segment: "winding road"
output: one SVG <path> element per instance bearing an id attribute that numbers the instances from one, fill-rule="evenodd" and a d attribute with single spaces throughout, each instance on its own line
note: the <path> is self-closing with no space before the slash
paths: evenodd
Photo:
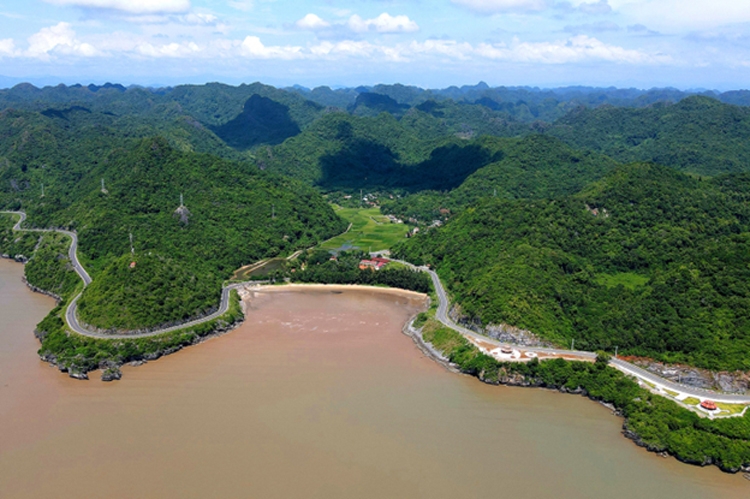
<path id="1" fill-rule="evenodd" d="M 750 396 L 735 394 L 727 394 L 693 387 L 673 382 L 643 369 L 633 364 L 618 358 L 611 358 L 609 365 L 624 373 L 671 391 L 684 394 L 702 399 L 710 398 L 714 402 L 734 404 L 750 403 Z M 426 267 L 418 267 L 406 261 L 393 260 L 397 262 L 428 273 L 433 283 L 438 299 L 438 306 L 435 317 L 444 325 L 460 333 L 465 337 L 498 346 L 508 345 L 460 326 L 450 319 L 448 312 L 450 303 L 446 292 L 436 272 Z M 571 350 L 530 347 L 523 350 L 540 354 L 564 355 L 568 357 L 577 357 L 583 360 L 596 360 L 596 354 L 592 352 Z"/>
<path id="2" fill-rule="evenodd" d="M 67 325 L 72 331 L 83 336 L 100 339 L 131 339 L 149 337 L 171 332 L 212 321 L 226 313 L 229 308 L 231 291 L 246 286 L 246 282 L 225 286 L 222 290 L 220 305 L 217 311 L 207 316 L 188 322 L 154 331 L 112 334 L 101 333 L 88 330 L 79 323 L 77 316 L 77 303 L 82 294 L 80 293 L 72 299 L 65 313 Z M 692 387 L 670 381 L 623 360 L 618 358 L 614 358 L 609 361 L 611 366 L 629 375 L 665 389 L 703 399 L 707 398 L 720 403 L 750 403 L 750 396 L 744 395 L 726 394 Z M 418 267 L 408 262 L 397 260 L 392 260 L 410 267 L 428 273 L 433 283 L 438 299 L 436 317 L 441 323 L 468 338 L 502 347 L 503 343 L 465 328 L 452 321 L 448 314 L 450 301 L 437 273 L 426 267 Z M 57 232 L 72 238 L 68 254 L 75 270 L 83 282 L 85 288 L 93 281 L 77 257 L 78 239 L 76 233 L 61 229 L 25 229 L 20 226 L 26 221 L 26 213 L 17 211 L 0 211 L 0 213 L 12 214 L 20 217 L 12 230 L 24 232 Z M 596 354 L 592 352 L 542 348 L 526 348 L 527 352 L 577 357 L 583 360 L 592 360 L 596 358 Z"/>
<path id="3" fill-rule="evenodd" d="M 229 310 L 231 290 L 241 288 L 245 284 L 233 284 L 223 287 L 219 309 L 211 314 L 185 323 L 153 331 L 110 334 L 88 330 L 79 323 L 77 316 L 77 304 L 83 292 L 75 296 L 69 304 L 65 312 L 66 323 L 71 330 L 83 336 L 99 339 L 134 339 L 155 336 L 198 325 L 211 321 L 223 315 Z M 20 217 L 19 221 L 14 225 L 13 230 L 21 232 L 56 232 L 69 236 L 72 240 L 68 254 L 75 270 L 83 282 L 84 288 L 90 284 L 92 280 L 88 273 L 81 264 L 77 256 L 78 240 L 76 233 L 61 229 L 25 229 L 21 227 L 26 218 L 26 213 L 17 211 L 0 211 L 2 213 L 16 215 Z"/>

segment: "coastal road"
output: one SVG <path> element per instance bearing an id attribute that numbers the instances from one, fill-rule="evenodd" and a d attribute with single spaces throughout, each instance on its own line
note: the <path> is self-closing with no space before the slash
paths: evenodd
<path id="1" fill-rule="evenodd" d="M 97 332 L 87 329 L 79 323 L 77 316 L 77 302 L 81 295 L 77 295 L 70 303 L 65 313 L 66 321 L 70 329 L 83 336 L 100 339 L 133 339 L 150 337 L 172 332 L 205 323 L 216 319 L 224 314 L 229 310 L 231 291 L 246 286 L 246 283 L 229 285 L 222 289 L 220 304 L 218 310 L 211 314 L 191 321 L 160 329 L 146 332 L 104 333 Z"/>
<path id="2" fill-rule="evenodd" d="M 77 304 L 82 292 L 72 299 L 65 313 L 66 322 L 71 330 L 83 336 L 100 339 L 134 339 L 155 336 L 198 325 L 211 321 L 226 313 L 229 308 L 231 291 L 246 286 L 245 282 L 226 286 L 222 290 L 219 309 L 211 314 L 188 322 L 153 331 L 111 334 L 88 330 L 79 323 L 77 316 Z M 692 387 L 670 381 L 623 360 L 618 358 L 614 358 L 609 361 L 611 366 L 629 375 L 665 389 L 703 399 L 708 398 L 716 402 L 733 403 L 750 403 L 750 396 L 727 394 Z M 503 343 L 460 326 L 451 320 L 448 313 L 450 303 L 446 292 L 436 272 L 426 267 L 418 267 L 406 261 L 392 260 L 429 274 L 438 298 L 436 317 L 441 323 L 468 338 L 498 346 L 504 345 Z M 12 230 L 26 232 L 58 232 L 72 238 L 68 254 L 75 270 L 83 282 L 85 288 L 93 281 L 77 257 L 78 239 L 76 233 L 61 229 L 25 229 L 21 227 L 26 218 L 26 213 L 15 211 L 3 211 L 3 213 L 18 215 L 19 219 Z M 525 348 L 529 352 L 577 357 L 583 360 L 593 360 L 597 357 L 594 352 L 541 348 Z"/>
<path id="3" fill-rule="evenodd" d="M 69 248 L 68 255 L 76 272 L 82 280 L 85 287 L 93 281 L 85 269 L 81 264 L 77 256 L 78 239 L 76 233 L 61 229 L 24 229 L 20 227 L 26 221 L 26 215 L 24 212 L 12 211 L 4 211 L 0 213 L 17 215 L 20 217 L 18 222 L 14 226 L 12 230 L 22 232 L 57 232 L 65 235 L 71 238 L 72 242 Z"/>
<path id="4" fill-rule="evenodd" d="M 223 287 L 222 291 L 220 305 L 217 311 L 209 315 L 188 322 L 165 328 L 152 331 L 114 334 L 101 333 L 87 329 L 79 323 L 77 316 L 77 303 L 82 294 L 80 293 L 72 299 L 65 312 L 65 317 L 68 327 L 76 333 L 87 337 L 101 339 L 134 339 L 155 336 L 198 325 L 211 321 L 221 316 L 229 310 L 231 291 L 245 286 L 245 284 L 234 284 Z M 36 232 L 40 233 L 53 232 L 64 234 L 71 238 L 71 243 L 68 254 L 75 270 L 83 282 L 84 288 L 90 284 L 92 280 L 88 273 L 81 264 L 77 256 L 78 240 L 76 233 L 61 229 L 27 229 L 20 227 L 26 221 L 26 213 L 17 211 L 0 211 L 0 213 L 11 214 L 19 216 L 19 220 L 14 226 L 12 230 L 22 232 Z"/>
<path id="5" fill-rule="evenodd" d="M 750 403 L 750 396 L 735 394 L 726 394 L 693 387 L 673 382 L 641 368 L 633 364 L 618 358 L 611 358 L 609 365 L 624 373 L 665 389 L 702 399 L 710 398 L 713 402 L 728 403 Z M 460 333 L 465 337 L 497 346 L 506 345 L 498 341 L 465 328 L 457 324 L 450 319 L 448 312 L 450 303 L 446 292 L 436 272 L 426 267 L 418 267 L 408 262 L 397 260 L 392 260 L 429 274 L 438 298 L 438 305 L 436 313 L 436 319 L 446 326 Z M 582 360 L 595 360 L 597 355 L 593 352 L 530 347 L 523 350 L 540 354 L 562 355 L 576 357 Z"/>

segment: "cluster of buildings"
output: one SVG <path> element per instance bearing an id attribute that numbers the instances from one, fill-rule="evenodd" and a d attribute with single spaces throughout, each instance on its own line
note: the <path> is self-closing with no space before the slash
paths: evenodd
<path id="1" fill-rule="evenodd" d="M 379 270 L 386 266 L 391 261 L 387 259 L 380 257 L 373 257 L 369 259 L 365 259 L 361 260 L 359 265 L 359 269 L 363 270 L 369 268 L 375 270 Z"/>

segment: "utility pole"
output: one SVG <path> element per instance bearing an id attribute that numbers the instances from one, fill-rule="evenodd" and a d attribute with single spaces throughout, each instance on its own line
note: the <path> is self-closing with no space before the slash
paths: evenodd
<path id="1" fill-rule="evenodd" d="M 618 348 L 616 345 L 615 350 L 615 359 L 617 359 L 618 353 Z"/>
<path id="2" fill-rule="evenodd" d="M 41 197 L 44 197 L 45 196 L 44 191 L 44 184 L 41 184 Z"/>
<path id="3" fill-rule="evenodd" d="M 129 235 L 131 250 L 131 254 L 134 254 L 133 238 L 132 231 Z"/>
<path id="4" fill-rule="evenodd" d="M 183 207 L 184 206 L 184 202 L 183 195 L 181 192 L 180 197 L 180 207 Z"/>
<path id="5" fill-rule="evenodd" d="M 572 339 L 571 348 L 571 350 L 574 350 L 575 339 Z"/>
<path id="6" fill-rule="evenodd" d="M 495 187 L 494 192 L 494 197 L 497 197 L 497 190 Z"/>
<path id="7" fill-rule="evenodd" d="M 101 189 L 103 193 L 106 189 L 105 188 L 105 183 L 103 177 L 101 180 Z"/>

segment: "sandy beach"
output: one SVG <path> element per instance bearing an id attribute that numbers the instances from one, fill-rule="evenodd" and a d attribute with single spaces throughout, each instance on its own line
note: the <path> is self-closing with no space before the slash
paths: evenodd
<path id="1" fill-rule="evenodd" d="M 396 288 L 360 285 L 336 284 L 316 284 L 294 283 L 296 284 L 272 285 L 261 285 L 255 286 L 249 285 L 241 291 L 246 292 L 273 292 L 306 291 L 329 291 L 333 292 L 340 291 L 364 290 L 412 298 L 420 298 L 429 299 L 427 294 Z M 245 300 L 245 296 L 241 293 L 241 297 Z"/>

